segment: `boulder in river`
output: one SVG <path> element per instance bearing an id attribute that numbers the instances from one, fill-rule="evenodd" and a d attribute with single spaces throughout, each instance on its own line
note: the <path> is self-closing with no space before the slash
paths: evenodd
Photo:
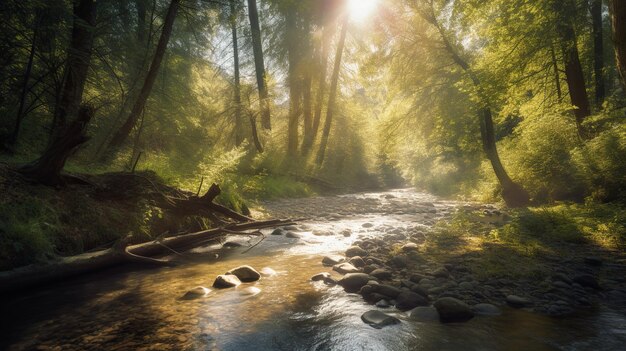
<path id="1" fill-rule="evenodd" d="M 409 310 L 419 306 L 424 306 L 428 305 L 428 300 L 421 295 L 410 291 L 403 290 L 396 298 L 396 308 L 403 311 Z"/>
<path id="2" fill-rule="evenodd" d="M 238 289 L 240 295 L 247 296 L 252 296 L 256 295 L 261 292 L 261 289 L 258 288 L 253 286 L 250 286 L 242 289 Z"/>
<path id="3" fill-rule="evenodd" d="M 469 305 L 464 302 L 452 297 L 444 297 L 437 300 L 434 304 L 435 307 L 439 313 L 441 322 L 447 323 L 452 322 L 464 322 L 474 317 L 474 313 L 471 309 Z"/>
<path id="4" fill-rule="evenodd" d="M 403 252 L 407 252 L 418 251 L 419 247 L 416 243 L 411 242 L 404 244 L 401 248 L 401 249 Z"/>
<path id="5" fill-rule="evenodd" d="M 366 264 L 364 260 L 359 256 L 355 256 L 351 258 L 350 259 L 348 262 L 358 268 L 361 268 L 365 266 Z"/>
<path id="6" fill-rule="evenodd" d="M 506 302 L 512 307 L 516 308 L 520 308 L 528 306 L 532 304 L 532 303 L 529 299 L 525 298 L 515 295 L 510 295 L 506 296 Z"/>
<path id="7" fill-rule="evenodd" d="M 439 322 L 440 316 L 436 308 L 431 306 L 419 306 L 412 310 L 410 314 L 410 318 L 417 321 L 422 322 Z"/>
<path id="8" fill-rule="evenodd" d="M 237 276 L 233 275 L 218 275 L 213 284 L 213 287 L 220 289 L 227 288 L 235 287 L 241 284 L 241 282 Z"/>
<path id="9" fill-rule="evenodd" d="M 368 283 L 371 278 L 368 274 L 362 273 L 348 273 L 338 281 L 338 284 L 344 288 L 348 292 L 356 292 Z"/>
<path id="10" fill-rule="evenodd" d="M 362 224 L 362 227 L 365 228 L 370 228 L 374 226 L 372 223 L 367 222 L 367 223 Z"/>
<path id="11" fill-rule="evenodd" d="M 341 274 L 353 273 L 357 273 L 361 271 L 360 270 L 352 265 L 352 264 L 345 262 L 333 266 L 333 270 Z"/>
<path id="12" fill-rule="evenodd" d="M 345 259 L 343 256 L 335 255 L 327 255 L 329 256 L 324 256 L 324 258 L 322 260 L 322 264 L 326 266 L 332 266 L 345 261 Z"/>
<path id="13" fill-rule="evenodd" d="M 277 228 L 271 232 L 271 235 L 283 235 L 284 232 L 283 229 L 279 228 Z"/>
<path id="14" fill-rule="evenodd" d="M 228 275 L 234 275 L 238 277 L 241 282 L 251 282 L 259 280 L 261 278 L 261 274 L 253 268 L 247 265 L 244 265 L 233 269 L 227 272 Z"/>
<path id="15" fill-rule="evenodd" d="M 322 281 L 327 278 L 330 278 L 331 276 L 329 273 L 325 272 L 320 272 L 322 273 L 315 274 L 315 275 L 311 277 L 311 281 Z"/>
<path id="16" fill-rule="evenodd" d="M 473 306 L 472 307 L 473 312 L 477 315 L 487 316 L 491 316 L 500 315 L 502 312 L 499 308 L 494 305 L 487 303 L 480 303 Z"/>
<path id="17" fill-rule="evenodd" d="M 301 237 L 301 235 L 293 232 L 292 231 L 288 231 L 287 233 L 286 231 L 285 237 L 289 238 L 300 239 Z"/>
<path id="18" fill-rule="evenodd" d="M 212 291 L 211 290 L 202 286 L 198 286 L 188 291 L 183 295 L 182 299 L 186 300 L 190 300 L 203 297 L 210 293 Z"/>
<path id="19" fill-rule="evenodd" d="M 394 317 L 377 310 L 372 310 L 364 313 L 361 318 L 364 322 L 375 328 L 379 329 L 389 325 L 399 324 L 400 320 Z"/>
<path id="20" fill-rule="evenodd" d="M 348 248 L 345 253 L 347 257 L 352 257 L 357 256 L 364 257 L 368 255 L 368 252 L 360 247 L 358 246 L 352 246 Z"/>
<path id="21" fill-rule="evenodd" d="M 389 271 L 385 269 L 381 268 L 377 269 L 376 269 L 370 273 L 369 274 L 374 277 L 382 280 L 386 280 L 391 279 L 392 275 L 393 274 Z"/>

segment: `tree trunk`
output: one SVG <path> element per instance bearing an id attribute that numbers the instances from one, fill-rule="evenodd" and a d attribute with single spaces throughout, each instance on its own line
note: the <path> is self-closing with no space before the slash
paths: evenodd
<path id="1" fill-rule="evenodd" d="M 173 26 L 176 15 L 180 4 L 180 0 L 172 0 L 169 6 L 161 34 L 153 59 L 141 90 L 126 121 L 114 136 L 110 144 L 111 147 L 118 148 L 123 144 L 136 124 L 144 108 L 158 74 L 159 68 L 166 50 Z"/>
<path id="2" fill-rule="evenodd" d="M 303 138 L 302 147 L 301 151 L 303 155 L 307 154 L 310 147 L 310 143 L 306 141 L 309 140 L 312 142 L 313 115 L 312 117 L 312 101 L 311 88 L 312 84 L 310 67 L 307 67 L 304 76 L 302 83 L 303 116 Z"/>
<path id="3" fill-rule="evenodd" d="M 590 105 L 586 90 L 584 75 L 581 64 L 577 44 L 576 36 L 570 14 L 564 12 L 563 3 L 555 0 L 554 5 L 558 15 L 557 24 L 557 29 L 561 39 L 561 47 L 564 61 L 566 82 L 568 87 L 571 103 L 575 108 L 574 113 L 579 136 L 584 139 L 587 138 L 587 134 L 582 125 L 585 118 L 590 115 Z M 567 1 L 567 6 L 571 3 Z"/>
<path id="4" fill-rule="evenodd" d="M 529 194 L 518 184 L 511 179 L 502 164 L 498 154 L 493 121 L 491 110 L 484 94 L 480 81 L 469 65 L 459 54 L 447 37 L 445 31 L 438 23 L 435 15 L 431 17 L 425 16 L 424 18 L 436 27 L 439 32 L 445 48 L 455 63 L 468 74 L 478 92 L 479 98 L 481 99 L 478 113 L 480 125 L 481 139 L 484 151 L 491 164 L 495 174 L 502 189 L 502 196 L 507 205 L 513 207 L 519 207 L 528 205 L 530 201 Z"/>
<path id="5" fill-rule="evenodd" d="M 287 155 L 291 158 L 297 157 L 298 141 L 298 133 L 299 117 L 302 110 L 302 105 L 301 100 L 302 94 L 300 73 L 301 69 L 301 62 L 302 56 L 301 52 L 302 48 L 298 41 L 303 39 L 299 35 L 299 29 L 296 23 L 296 12 L 295 5 L 291 5 L 286 13 L 286 44 L 288 52 L 288 62 L 289 66 L 288 71 L 289 93 L 289 109 L 288 132 Z"/>
<path id="6" fill-rule="evenodd" d="M 331 27 L 326 26 L 323 30 L 321 46 L 320 61 L 320 71 L 318 81 L 318 86 L 316 98 L 315 112 L 313 118 L 311 132 L 308 138 L 305 139 L 306 146 L 303 146 L 303 152 L 307 152 L 312 147 L 319 130 L 320 123 L 326 89 L 326 79 L 328 63 L 328 53 L 330 44 L 330 40 L 332 37 Z"/>
<path id="7" fill-rule="evenodd" d="M 324 127 L 316 162 L 320 167 L 323 163 L 324 159 L 333 117 L 337 95 L 339 74 L 340 72 L 343 49 L 344 49 L 348 26 L 349 16 L 346 14 L 342 22 L 342 28 L 337 48 L 331 81 L 327 111 Z"/>
<path id="8" fill-rule="evenodd" d="M 28 92 L 28 85 L 32 70 L 38 36 L 39 27 L 41 20 L 42 14 L 37 13 L 37 18 L 34 23 L 33 34 L 30 50 L 22 85 L 22 91 L 21 89 L 19 104 L 13 131 L 7 142 L 7 146 L 12 150 L 18 138 L 24 116 L 24 109 Z"/>
<path id="9" fill-rule="evenodd" d="M 97 6 L 95 0 L 81 0 L 73 7 L 74 19 L 71 40 L 64 72 L 64 82 L 59 101 L 55 109 L 51 131 L 52 136 L 51 140 L 54 141 L 55 135 L 61 132 L 68 119 L 76 114 L 82 101 L 82 96 L 91 58 L 91 51 L 93 43 L 93 34 L 96 21 L 96 10 Z"/>
<path id="10" fill-rule="evenodd" d="M 602 14 L 602 0 L 591 0 L 592 33 L 594 46 L 593 48 L 595 88 L 595 100 L 597 106 L 601 108 L 602 105 L 605 98 L 604 73 L 603 74 L 604 66 L 603 35 Z"/>
<path id="11" fill-rule="evenodd" d="M 612 35 L 614 46 L 616 64 L 621 80 L 624 92 L 626 92 L 626 2 L 623 0 L 611 0 L 610 3 L 611 20 L 612 28 Z"/>
<path id="12" fill-rule="evenodd" d="M 550 51 L 552 63 L 554 74 L 555 86 L 556 86 L 558 102 L 561 103 L 562 101 L 562 91 L 560 77 L 557 58 L 556 59 L 556 55 L 553 44 L 551 44 L 550 49 Z"/>
<path id="13" fill-rule="evenodd" d="M 85 134 L 86 128 L 94 113 L 93 107 L 82 105 L 79 111 L 77 119 L 70 124 L 60 133 L 55 138 L 48 147 L 40 158 L 32 163 L 21 168 L 20 173 L 37 182 L 48 185 L 57 185 L 62 184 L 61 173 L 68 158 L 76 151 L 78 147 L 89 139 Z"/>
<path id="14" fill-rule="evenodd" d="M 251 28 L 253 51 L 255 64 L 256 78 L 258 87 L 261 115 L 261 124 L 264 129 L 271 129 L 271 123 L 269 99 L 264 62 L 260 27 L 256 0 L 248 0 L 248 11 Z"/>
<path id="15" fill-rule="evenodd" d="M 237 26 L 237 15 L 235 3 L 235 0 L 230 0 L 230 21 L 232 34 L 234 65 L 234 94 L 235 116 L 235 145 L 240 146 L 243 141 L 242 128 L 242 115 L 241 100 L 240 79 L 239 56 Z"/>

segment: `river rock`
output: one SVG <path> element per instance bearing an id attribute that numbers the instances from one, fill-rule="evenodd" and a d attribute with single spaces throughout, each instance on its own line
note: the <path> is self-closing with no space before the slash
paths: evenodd
<path id="1" fill-rule="evenodd" d="M 348 248 L 345 253 L 347 257 L 351 257 L 358 256 L 363 257 L 368 255 L 367 251 L 358 246 L 352 246 Z"/>
<path id="2" fill-rule="evenodd" d="M 241 282 L 251 282 L 259 280 L 261 278 L 261 274 L 253 268 L 247 265 L 241 266 L 230 270 L 226 274 L 237 276 Z"/>
<path id="3" fill-rule="evenodd" d="M 353 232 L 349 229 L 345 229 L 340 232 L 344 237 L 350 237 L 352 233 Z"/>
<path id="4" fill-rule="evenodd" d="M 241 282 L 237 276 L 228 274 L 226 275 L 218 275 L 215 280 L 212 286 L 219 289 L 235 287 L 241 284 Z"/>
<path id="5" fill-rule="evenodd" d="M 352 264 L 345 262 L 333 266 L 333 270 L 341 274 L 353 273 L 357 273 L 361 271 L 360 270 L 352 265 Z"/>
<path id="6" fill-rule="evenodd" d="M 327 255 L 329 256 L 325 256 L 322 260 L 322 264 L 326 266 L 332 266 L 345 261 L 345 259 L 343 256 L 335 255 Z"/>
<path id="7" fill-rule="evenodd" d="M 400 320 L 394 317 L 377 310 L 373 310 L 364 313 L 361 318 L 365 323 L 375 328 L 379 329 L 389 325 L 399 324 Z"/>
<path id="8" fill-rule="evenodd" d="M 506 297 L 506 302 L 511 306 L 515 308 L 520 308 L 528 306 L 532 304 L 532 302 L 528 299 L 515 295 L 509 295 L 507 296 Z"/>
<path id="9" fill-rule="evenodd" d="M 450 275 L 449 271 L 446 268 L 442 267 L 432 272 L 432 274 L 434 277 L 443 278 L 448 278 Z"/>
<path id="10" fill-rule="evenodd" d="M 369 223 L 366 223 L 362 224 L 362 227 L 365 228 L 370 228 L 374 226 L 373 224 L 368 222 Z"/>
<path id="11" fill-rule="evenodd" d="M 439 311 L 438 313 L 437 309 L 431 306 L 419 306 L 412 310 L 410 314 L 410 318 L 417 321 L 422 322 L 439 322 L 440 318 Z"/>
<path id="12" fill-rule="evenodd" d="M 588 287 L 599 290 L 601 288 L 599 284 L 597 279 L 593 276 L 589 274 L 580 274 L 578 275 L 577 275 L 572 278 L 573 282 L 577 283 L 584 287 Z"/>
<path id="13" fill-rule="evenodd" d="M 409 252 L 418 251 L 419 247 L 416 243 L 410 242 L 405 244 L 401 247 L 401 250 L 404 252 Z"/>
<path id="14" fill-rule="evenodd" d="M 362 288 L 360 292 L 366 299 L 366 300 L 371 301 L 371 298 L 368 298 L 368 293 L 374 293 L 382 295 L 389 299 L 396 299 L 402 290 L 398 288 L 391 285 L 384 284 L 380 284 L 373 282 L 368 282 L 368 284 Z"/>
<path id="15" fill-rule="evenodd" d="M 399 268 L 403 268 L 407 267 L 408 263 L 410 259 L 405 255 L 395 255 L 397 256 L 393 256 L 390 260 L 390 263 L 394 266 Z"/>
<path id="16" fill-rule="evenodd" d="M 386 299 L 382 299 L 375 303 L 376 307 L 382 308 L 386 308 L 390 307 L 390 303 Z"/>
<path id="17" fill-rule="evenodd" d="M 326 278 L 330 278 L 331 276 L 329 273 L 325 272 L 321 272 L 311 277 L 311 280 L 314 281 L 322 281 Z"/>
<path id="18" fill-rule="evenodd" d="M 271 235 L 283 235 L 283 231 L 284 232 L 281 228 L 278 228 L 274 229 L 271 233 Z"/>
<path id="19" fill-rule="evenodd" d="M 207 294 L 211 292 L 211 290 L 202 286 L 198 286 L 188 291 L 183 295 L 182 299 L 189 300 L 190 300 L 206 296 Z"/>
<path id="20" fill-rule="evenodd" d="M 422 296 L 418 294 L 411 291 L 402 291 L 396 298 L 396 308 L 403 311 L 409 310 L 414 308 L 418 306 L 423 306 L 428 305 L 428 301 Z"/>
<path id="21" fill-rule="evenodd" d="M 347 292 L 356 292 L 368 283 L 371 278 L 368 274 L 362 273 L 348 273 L 340 279 L 337 283 L 344 288 Z"/>
<path id="22" fill-rule="evenodd" d="M 302 236 L 291 231 L 287 231 L 289 232 L 286 232 L 285 237 L 289 238 L 300 239 L 301 237 Z"/>
<path id="23" fill-rule="evenodd" d="M 277 274 L 277 272 L 273 269 L 269 267 L 263 267 L 259 272 L 262 276 L 267 277 L 273 276 Z"/>
<path id="24" fill-rule="evenodd" d="M 355 256 L 351 258 L 350 257 L 349 263 L 358 268 L 364 267 L 366 264 L 364 260 L 359 256 Z"/>
<path id="25" fill-rule="evenodd" d="M 374 277 L 383 280 L 387 280 L 391 278 L 392 277 L 392 273 L 389 271 L 385 269 L 381 268 L 377 269 L 376 269 L 370 273 L 369 274 Z"/>
<path id="26" fill-rule="evenodd" d="M 441 322 L 447 323 L 452 322 L 464 322 L 474 317 L 474 313 L 471 309 L 469 305 L 464 302 L 452 297 L 444 297 L 437 300 L 434 304 L 435 307 L 439 313 Z"/>
<path id="27" fill-rule="evenodd" d="M 480 303 L 473 306 L 472 307 L 473 312 L 477 315 L 487 316 L 491 316 L 500 315 L 502 312 L 499 308 L 494 305 L 486 303 Z"/>

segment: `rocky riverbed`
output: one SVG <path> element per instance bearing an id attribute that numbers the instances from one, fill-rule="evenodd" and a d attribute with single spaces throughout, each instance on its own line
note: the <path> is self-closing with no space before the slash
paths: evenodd
<path id="1" fill-rule="evenodd" d="M 567 247 L 568 255 L 546 255 L 540 259 L 541 273 L 520 277 L 515 268 L 496 276 L 480 269 L 483 257 L 493 257 L 480 250 L 460 250 L 455 240 L 436 240 L 436 247 L 431 245 L 438 224 L 453 219 L 462 210 L 476 215 L 475 219 L 497 227 L 508 221 L 506 213 L 494 206 L 440 200 L 432 196 L 408 190 L 276 201 L 263 204 L 267 216 L 299 218 L 298 225 L 264 231 L 266 238 L 258 244 L 258 237 L 229 237 L 223 242 L 177 255 L 181 266 L 146 270 L 111 270 L 1 300 L 0 349 L 21 350 L 386 350 L 427 349 L 472 350 L 530 349 L 534 350 L 577 349 L 614 350 L 626 343 L 626 316 L 624 312 L 624 271 L 619 256 L 586 247 Z M 505 264 L 501 260 L 489 264 Z"/>

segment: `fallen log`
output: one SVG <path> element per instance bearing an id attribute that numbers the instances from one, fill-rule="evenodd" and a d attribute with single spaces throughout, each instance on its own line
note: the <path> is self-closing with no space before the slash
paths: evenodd
<path id="1" fill-rule="evenodd" d="M 166 254 L 174 250 L 184 251 L 223 236 L 235 233 L 243 235 L 251 235 L 245 230 L 269 228 L 279 226 L 294 224 L 291 220 L 273 219 L 275 220 L 257 221 L 228 225 L 224 227 L 211 229 L 198 232 L 165 238 L 140 244 L 127 246 L 116 246 L 104 250 L 67 257 L 46 264 L 32 265 L 22 267 L 9 271 L 0 272 L 0 294 L 20 291 L 28 288 L 111 267 L 126 263 L 138 262 L 159 265 L 171 265 L 172 262 L 152 257 Z"/>

